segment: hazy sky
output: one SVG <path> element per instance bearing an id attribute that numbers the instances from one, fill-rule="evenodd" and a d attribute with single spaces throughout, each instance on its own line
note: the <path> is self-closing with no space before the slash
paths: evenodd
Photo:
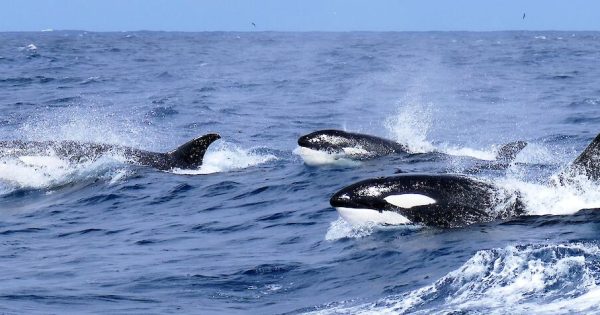
<path id="1" fill-rule="evenodd" d="M 59 29 L 103 31 L 150 30 L 186 31 L 251 31 L 255 30 L 294 31 L 349 31 L 356 30 L 389 31 L 465 30 L 477 31 L 502 30 L 600 30 L 600 1 L 593 0 L 405 0 L 360 1 L 356 0 L 300 0 L 296 1 L 274 0 L 255 1 L 251 0 L 194 1 L 190 0 L 0 0 L 0 31 L 37 31 L 45 29 Z M 523 12 L 527 16 L 522 19 Z"/>

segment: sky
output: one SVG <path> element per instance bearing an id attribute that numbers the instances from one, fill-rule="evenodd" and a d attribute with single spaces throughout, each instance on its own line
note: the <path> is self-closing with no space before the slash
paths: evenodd
<path id="1" fill-rule="evenodd" d="M 600 30 L 600 1 L 594 0 L 373 0 L 299 0 L 295 1 L 279 0 L 128 0 L 0 0 L 0 31 L 37 31 L 49 29 L 61 30 L 114 31 L 155 30 L 168 31 L 486 31 L 509 30 Z"/>

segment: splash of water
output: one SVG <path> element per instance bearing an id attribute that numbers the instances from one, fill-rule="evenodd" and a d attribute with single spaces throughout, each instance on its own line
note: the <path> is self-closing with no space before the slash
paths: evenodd
<path id="1" fill-rule="evenodd" d="M 375 224 L 366 224 L 362 226 L 354 226 L 344 220 L 341 217 L 331 223 L 325 237 L 326 241 L 333 241 L 344 238 L 361 238 L 370 235 L 375 227 Z"/>
<path id="2" fill-rule="evenodd" d="M 202 166 L 197 170 L 174 169 L 172 173 L 190 175 L 200 175 L 216 173 L 242 169 L 272 161 L 277 159 L 277 157 L 271 154 L 262 154 L 252 150 L 246 150 L 225 142 L 222 142 L 210 147 L 205 154 Z"/>
<path id="3" fill-rule="evenodd" d="M 56 156 L 48 155 L 50 156 L 35 156 L 5 157 L 0 160 L 0 181 L 3 187 L 2 193 L 8 193 L 17 189 L 50 189 L 62 186 L 66 184 L 93 178 L 102 178 L 114 183 L 128 175 L 117 169 L 123 162 L 122 158 L 106 156 L 93 161 L 78 163 L 72 163 L 68 160 L 64 160 Z"/>
<path id="4" fill-rule="evenodd" d="M 563 184 L 556 184 L 551 182 L 545 183 L 533 183 L 525 181 L 521 179 L 509 176 L 498 181 L 498 185 L 508 191 L 518 191 L 526 207 L 527 213 L 531 215 L 564 215 L 573 214 L 582 209 L 600 208 L 600 192 L 597 184 L 582 176 L 578 176 L 572 179 L 571 183 Z"/>
<path id="5" fill-rule="evenodd" d="M 334 241 L 345 238 L 354 238 L 356 239 L 365 237 L 370 235 L 377 230 L 388 230 L 411 231 L 420 229 L 423 227 L 415 224 L 393 225 L 381 225 L 371 222 L 366 222 L 361 225 L 353 225 L 344 220 L 344 219 L 340 217 L 331 223 L 325 237 L 326 241 Z"/>
<path id="6" fill-rule="evenodd" d="M 41 112 L 29 118 L 18 130 L 18 135 L 26 140 L 39 141 L 73 140 L 75 141 L 105 143 L 136 147 L 143 147 L 152 146 L 158 137 L 153 137 L 147 126 L 139 123 L 133 115 L 119 115 L 112 112 L 108 112 L 96 104 L 86 106 L 71 106 L 50 112 Z"/>
<path id="7" fill-rule="evenodd" d="M 346 153 L 335 154 L 337 153 L 330 153 L 311 149 L 303 147 L 297 147 L 293 152 L 293 154 L 299 155 L 304 161 L 307 165 L 316 166 L 330 165 L 334 166 L 349 167 L 353 167 L 360 166 L 362 162 L 346 158 Z"/>
<path id="8" fill-rule="evenodd" d="M 395 114 L 386 119 L 384 125 L 395 141 L 406 145 L 412 153 L 422 153 L 434 151 L 434 146 L 426 139 L 432 123 L 432 104 L 422 104 L 412 101 L 410 102 L 401 102 Z"/>

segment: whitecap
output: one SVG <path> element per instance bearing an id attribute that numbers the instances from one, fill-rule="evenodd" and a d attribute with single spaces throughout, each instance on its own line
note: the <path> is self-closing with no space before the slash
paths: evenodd
<path id="1" fill-rule="evenodd" d="M 50 189 L 72 183 L 92 178 L 103 178 L 110 181 L 115 182 L 125 177 L 128 173 L 117 172 L 113 173 L 122 163 L 123 159 L 115 157 L 104 156 L 96 160 L 78 163 L 73 163 L 68 160 L 52 155 L 36 156 L 4 157 L 0 160 L 0 181 L 3 193 L 8 193 L 17 189 Z"/>
<path id="2" fill-rule="evenodd" d="M 318 311 L 313 314 L 388 314 L 441 314 L 471 312 L 490 314 L 522 314 L 531 313 L 533 309 L 538 314 L 597 313 L 600 309 L 597 301 L 600 296 L 600 289 L 596 284 L 600 279 L 600 273 L 596 263 L 600 258 L 600 249 L 597 245 L 581 244 L 562 244 L 560 245 L 544 245 L 510 246 L 504 248 L 479 251 L 459 268 L 449 273 L 432 284 L 403 294 L 388 296 L 374 303 L 368 303 L 351 307 L 339 306 Z"/>
<path id="3" fill-rule="evenodd" d="M 201 167 L 197 170 L 179 169 L 172 170 L 172 172 L 176 174 L 193 175 L 200 175 L 225 172 L 229 171 L 242 169 L 254 166 L 278 159 L 277 157 L 271 154 L 262 154 L 252 150 L 243 149 L 225 142 L 220 142 L 219 144 L 211 146 L 205 154 Z"/>

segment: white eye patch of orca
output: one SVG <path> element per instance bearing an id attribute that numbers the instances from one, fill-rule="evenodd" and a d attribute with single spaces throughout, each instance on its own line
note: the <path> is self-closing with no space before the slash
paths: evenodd
<path id="1" fill-rule="evenodd" d="M 381 211 L 370 209 L 369 209 L 338 207 L 336 209 L 342 218 L 349 223 L 356 226 L 364 225 L 369 223 L 394 225 L 407 224 L 412 223 L 409 219 L 396 212 L 390 211 Z"/>
<path id="2" fill-rule="evenodd" d="M 418 194 L 402 194 L 400 195 L 391 195 L 384 198 L 385 201 L 391 204 L 401 208 L 408 209 L 413 207 L 434 204 L 436 203 L 436 200 L 424 195 Z"/>

